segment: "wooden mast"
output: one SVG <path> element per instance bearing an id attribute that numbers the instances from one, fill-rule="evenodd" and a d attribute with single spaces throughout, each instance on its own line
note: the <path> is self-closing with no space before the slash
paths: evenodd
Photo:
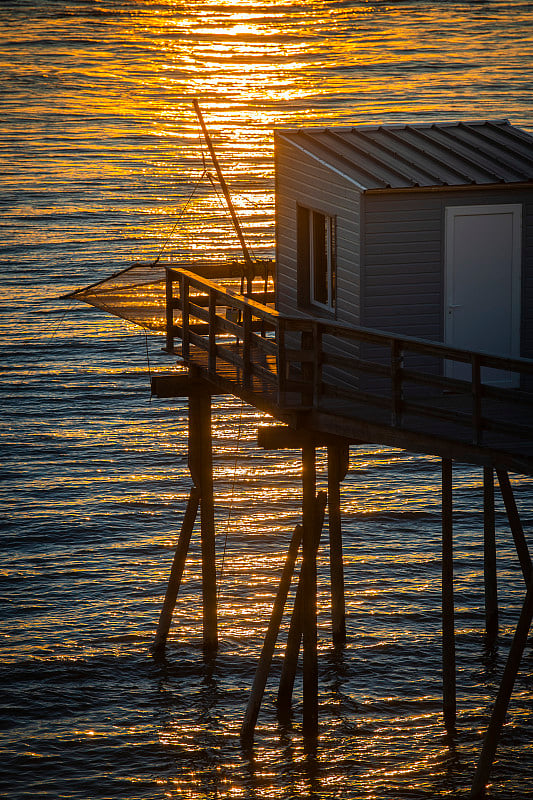
<path id="1" fill-rule="evenodd" d="M 252 259 L 245 241 L 241 226 L 239 221 L 225 180 L 223 175 L 208 131 L 200 109 L 198 101 L 194 98 L 193 103 L 208 149 L 210 153 L 221 188 L 229 210 L 234 227 L 242 249 L 244 258 L 248 266 L 252 266 Z"/>

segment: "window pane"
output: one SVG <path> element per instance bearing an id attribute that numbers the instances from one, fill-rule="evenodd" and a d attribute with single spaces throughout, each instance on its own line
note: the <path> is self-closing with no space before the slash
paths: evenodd
<path id="1" fill-rule="evenodd" d="M 297 206 L 297 301 L 299 306 L 305 306 L 309 304 L 310 300 L 311 287 L 310 282 L 310 254 L 311 246 L 310 223 L 310 209 L 301 206 Z"/>
<path id="2" fill-rule="evenodd" d="M 327 221 L 325 216 L 314 211 L 313 216 L 313 289 L 314 301 L 328 305 L 328 264 L 327 249 L 326 245 L 329 237 L 327 236 L 326 229 Z"/>

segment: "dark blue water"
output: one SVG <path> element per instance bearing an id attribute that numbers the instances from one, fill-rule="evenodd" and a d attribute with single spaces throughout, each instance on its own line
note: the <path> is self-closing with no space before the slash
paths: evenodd
<path id="1" fill-rule="evenodd" d="M 204 167 L 191 99 L 201 102 L 251 246 L 257 255 L 274 252 L 272 127 L 281 125 L 506 117 L 532 131 L 531 4 L 520 2 L 280 2 L 256 3 L 112 1 L 66 3 L 30 0 L 0 5 L 1 307 L 2 386 L 1 449 L 1 727 L 0 794 L 7 798 L 86 798 L 92 800 L 183 798 L 411 798 L 466 797 L 525 588 L 500 500 L 497 525 L 501 632 L 496 647 L 487 651 L 483 635 L 482 470 L 458 464 L 454 469 L 458 687 L 458 732 L 452 747 L 445 737 L 441 711 L 440 638 L 440 464 L 434 459 L 373 446 L 351 448 L 351 469 L 343 485 L 348 642 L 341 653 L 331 647 L 326 533 L 319 566 L 320 734 L 315 754 L 304 750 L 301 734 L 301 682 L 297 680 L 292 725 L 279 726 L 274 707 L 281 657 L 278 649 L 258 725 L 253 759 L 241 753 L 238 734 L 288 541 L 301 512 L 298 453 L 262 453 L 254 443 L 261 414 L 233 399 L 218 398 L 214 413 L 221 649 L 211 662 L 202 657 L 199 543 L 195 532 L 165 659 L 155 661 L 149 652 L 190 484 L 186 460 L 186 409 L 180 401 L 149 400 L 149 373 L 169 365 L 158 337 L 99 311 L 59 300 L 60 295 L 160 251 Z M 527 646 L 489 789 L 494 798 L 533 798 L 533 651 Z M 200 186 L 167 247 L 167 253 L 209 254 L 239 250 L 210 185 Z M 527 477 L 511 476 L 526 532 L 531 543 L 533 484 Z"/>

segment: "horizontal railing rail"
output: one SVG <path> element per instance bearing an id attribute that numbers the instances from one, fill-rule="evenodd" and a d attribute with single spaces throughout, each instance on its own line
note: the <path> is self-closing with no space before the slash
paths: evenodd
<path id="1" fill-rule="evenodd" d="M 393 427 L 408 428 L 424 419 L 432 425 L 439 421 L 448 425 L 449 436 L 461 435 L 480 445 L 486 432 L 521 440 L 533 440 L 533 360 L 507 357 L 450 347 L 446 344 L 308 317 L 285 316 L 264 304 L 184 269 L 167 269 L 167 349 L 173 350 L 175 338 L 181 340 L 182 356 L 186 362 L 201 358 L 210 377 L 223 377 L 236 382 L 244 388 L 268 393 L 280 408 L 312 409 L 347 415 L 363 415 L 375 412 L 377 420 Z M 465 374 L 457 377 L 450 374 L 453 365 L 459 365 Z"/>

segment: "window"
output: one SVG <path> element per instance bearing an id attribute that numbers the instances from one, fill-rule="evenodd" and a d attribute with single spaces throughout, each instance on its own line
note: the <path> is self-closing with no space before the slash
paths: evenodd
<path id="1" fill-rule="evenodd" d="M 300 306 L 311 305 L 331 311 L 335 311 L 336 299 L 335 236 L 335 218 L 302 206 L 297 206 L 297 213 L 298 283 L 298 301 Z"/>

